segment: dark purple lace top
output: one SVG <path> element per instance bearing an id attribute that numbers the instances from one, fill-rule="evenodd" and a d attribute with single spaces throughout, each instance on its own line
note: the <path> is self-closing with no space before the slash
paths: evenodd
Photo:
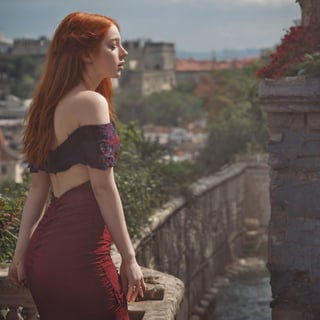
<path id="1" fill-rule="evenodd" d="M 72 132 L 64 142 L 55 149 L 50 151 L 48 159 L 46 160 L 44 164 L 38 167 L 31 164 L 29 166 L 31 172 L 36 172 L 40 169 L 49 173 L 55 173 L 64 171 L 76 164 L 83 164 L 94 168 L 103 169 L 115 166 L 120 147 L 120 142 L 119 137 L 116 131 L 114 123 L 109 123 L 98 125 L 87 125 L 81 126 Z"/>

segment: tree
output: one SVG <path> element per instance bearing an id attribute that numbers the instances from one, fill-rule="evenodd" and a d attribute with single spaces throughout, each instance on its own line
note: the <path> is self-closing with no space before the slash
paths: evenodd
<path id="1" fill-rule="evenodd" d="M 12 91 L 13 94 L 19 97 L 24 99 L 29 98 L 31 98 L 35 85 L 35 79 L 27 74 L 23 74 L 21 78 L 17 83 L 17 84 L 13 86 Z"/>
<path id="2" fill-rule="evenodd" d="M 193 94 L 184 91 L 178 88 L 168 91 L 157 92 L 143 98 L 141 102 L 141 111 L 143 114 L 143 123 L 153 123 L 158 125 L 171 126 L 182 126 L 197 119 L 203 118 L 203 110 L 202 100 Z"/>

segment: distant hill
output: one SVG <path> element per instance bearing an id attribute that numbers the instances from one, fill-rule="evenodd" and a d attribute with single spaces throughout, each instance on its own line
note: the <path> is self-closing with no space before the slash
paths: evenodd
<path id="1" fill-rule="evenodd" d="M 192 58 L 198 60 L 209 60 L 215 58 L 213 59 L 220 60 L 227 60 L 240 59 L 250 57 L 256 57 L 260 56 L 261 50 L 262 49 L 248 48 L 246 49 L 223 49 L 218 51 L 206 52 L 197 52 L 177 50 L 176 54 L 178 59 L 185 59 Z"/>

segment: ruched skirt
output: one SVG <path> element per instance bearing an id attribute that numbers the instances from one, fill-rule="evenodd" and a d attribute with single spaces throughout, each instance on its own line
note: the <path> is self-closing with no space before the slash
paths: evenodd
<path id="1" fill-rule="evenodd" d="M 51 202 L 30 240 L 25 259 L 26 276 L 28 285 L 39 312 L 41 320 L 129 320 L 126 298 L 121 288 L 118 273 L 110 256 L 111 236 L 104 222 L 89 181 L 68 191 L 58 198 L 52 196 Z"/>

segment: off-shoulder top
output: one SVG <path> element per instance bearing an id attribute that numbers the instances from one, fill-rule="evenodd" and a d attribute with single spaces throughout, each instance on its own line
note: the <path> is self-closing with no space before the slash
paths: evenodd
<path id="1" fill-rule="evenodd" d="M 120 141 L 113 122 L 95 125 L 84 125 L 77 128 L 54 150 L 50 150 L 48 158 L 42 165 L 38 167 L 32 164 L 29 164 L 30 172 L 36 172 L 40 170 L 46 171 L 48 173 L 55 173 L 64 171 L 76 164 L 82 164 L 87 165 L 93 168 L 104 169 L 115 166 L 120 147 Z"/>

